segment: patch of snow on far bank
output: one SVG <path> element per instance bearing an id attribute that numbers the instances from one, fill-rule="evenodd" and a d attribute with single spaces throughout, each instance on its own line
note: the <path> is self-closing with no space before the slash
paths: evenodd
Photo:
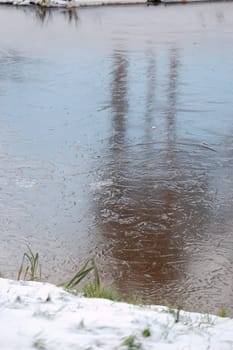
<path id="1" fill-rule="evenodd" d="M 90 299 L 69 294 L 62 289 L 47 283 L 15 281 L 0 278 L 0 350 L 29 349 L 44 349 L 59 350 L 78 349 L 83 350 L 92 349 L 121 350 L 132 349 L 151 350 L 155 349 L 164 350 L 192 349 L 199 350 L 229 350 L 233 348 L 233 323 L 232 319 L 180 311 L 180 321 L 176 323 L 176 316 L 168 308 L 160 306 L 136 306 L 124 303 L 114 302 L 102 299 Z M 149 336 L 143 336 L 144 330 L 149 330 Z"/>
<path id="2" fill-rule="evenodd" d="M 69 0 L 16 0 L 0 0 L 0 4 L 9 4 L 22 6 L 29 5 L 40 5 L 44 7 L 62 7 L 73 8 L 81 6 L 94 6 L 105 5 L 132 4 L 142 4 L 147 3 L 147 0 Z"/>
<path id="3" fill-rule="evenodd" d="M 81 6 L 90 6 L 113 5 L 121 5 L 140 4 L 144 4 L 148 3 L 148 0 L 0 0 L 0 4 L 9 4 L 22 6 L 29 5 L 39 5 L 45 7 L 62 7 L 73 8 Z M 159 0 L 161 1 L 155 0 L 155 3 L 170 4 L 182 4 L 197 2 L 210 2 L 210 0 Z M 149 2 L 153 2 L 153 0 L 149 0 Z M 215 0 L 218 1 L 223 1 L 221 0 Z"/>

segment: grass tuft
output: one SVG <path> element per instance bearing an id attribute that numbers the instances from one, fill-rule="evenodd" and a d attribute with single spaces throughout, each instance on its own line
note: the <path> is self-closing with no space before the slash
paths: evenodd
<path id="1" fill-rule="evenodd" d="M 32 347 L 38 350 L 45 350 L 47 349 L 45 340 L 44 339 L 37 336 L 36 336 L 34 341 L 33 342 L 32 346 L 34 346 Z"/>
<path id="2" fill-rule="evenodd" d="M 134 335 L 132 335 L 128 337 L 123 341 L 122 345 L 128 348 L 126 349 L 128 350 L 132 350 L 141 349 L 141 343 L 137 341 L 136 336 Z"/>
<path id="3" fill-rule="evenodd" d="M 127 297 L 126 301 L 127 303 L 139 306 L 141 306 L 145 305 L 145 304 L 140 297 L 141 296 L 135 295 L 133 295 L 129 300 Z"/>
<path id="4" fill-rule="evenodd" d="M 101 298 L 108 299 L 114 301 L 120 301 L 120 298 L 118 294 L 115 290 L 110 287 L 108 287 L 101 285 L 96 285 L 95 283 L 91 283 L 86 285 L 85 285 L 83 289 L 84 296 L 90 298 Z"/>
<path id="5" fill-rule="evenodd" d="M 38 253 L 34 254 L 28 244 L 27 246 L 28 252 L 24 252 L 22 262 L 21 264 L 18 273 L 17 280 L 20 280 L 23 273 L 23 280 L 37 281 L 41 281 L 41 266 L 39 263 L 39 255 Z"/>
<path id="6" fill-rule="evenodd" d="M 224 306 L 223 305 L 219 313 L 219 316 L 223 318 L 227 317 L 227 312 Z"/>
<path id="7" fill-rule="evenodd" d="M 142 332 L 142 336 L 145 337 L 150 337 L 151 336 L 151 332 L 149 328 L 145 328 Z"/>
<path id="8" fill-rule="evenodd" d="M 96 286 L 96 288 L 99 288 L 100 286 L 100 281 L 99 274 L 94 258 L 89 258 L 81 269 L 75 274 L 71 280 L 64 284 L 64 288 L 69 290 L 70 289 L 76 289 L 80 282 L 90 274 L 90 272 L 94 272 L 94 282 Z"/>

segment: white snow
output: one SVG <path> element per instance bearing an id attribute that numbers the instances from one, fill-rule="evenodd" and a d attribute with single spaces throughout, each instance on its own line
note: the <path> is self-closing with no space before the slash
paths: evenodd
<path id="1" fill-rule="evenodd" d="M 45 7 L 62 7 L 73 8 L 81 6 L 89 6 L 104 5 L 108 5 L 129 4 L 142 4 L 147 3 L 147 0 L 69 0 L 16 0 L 0 0 L 0 4 L 8 4 L 19 5 L 23 5 L 23 6 L 32 4 L 35 5 L 41 5 Z"/>
<path id="2" fill-rule="evenodd" d="M 138 349 L 145 350 L 183 350 L 187 349 L 192 350 L 228 350 L 233 349 L 233 320 L 228 318 L 222 318 L 215 316 L 181 311 L 179 323 L 175 322 L 177 314 L 164 306 L 138 306 L 101 299 L 90 299 L 70 294 L 62 289 L 48 283 L 15 281 L 0 278 L 0 350 L 28 349 L 69 350 L 75 349 L 82 350 L 93 350 L 97 349 L 116 350 Z M 150 336 L 144 337 L 142 333 L 146 329 L 150 329 Z"/>

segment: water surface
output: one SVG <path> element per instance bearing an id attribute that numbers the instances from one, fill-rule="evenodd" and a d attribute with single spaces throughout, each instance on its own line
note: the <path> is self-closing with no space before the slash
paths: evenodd
<path id="1" fill-rule="evenodd" d="M 96 256 L 104 281 L 112 284 L 125 296 L 138 295 L 147 302 L 180 304 L 189 309 L 216 312 L 224 305 L 232 316 L 233 238 L 233 142 L 232 101 L 233 81 L 233 3 L 213 3 L 185 6 L 143 6 L 92 8 L 75 11 L 59 10 L 44 12 L 40 9 L 0 7 L 0 228 L 1 232 L 0 251 L 0 272 L 7 277 L 16 277 L 26 243 L 39 252 L 44 279 L 58 283 L 68 279 L 90 254 Z"/>

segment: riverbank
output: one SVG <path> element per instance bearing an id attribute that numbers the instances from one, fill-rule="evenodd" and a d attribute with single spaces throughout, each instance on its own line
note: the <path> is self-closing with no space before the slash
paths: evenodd
<path id="1" fill-rule="evenodd" d="M 72 8 L 83 7 L 92 6 L 113 5 L 120 5 L 141 4 L 146 4 L 148 0 L 70 0 L 72 1 L 66 0 L 0 0 L 0 4 L 5 4 L 21 6 L 33 5 L 37 5 L 42 7 L 53 8 L 59 7 L 64 8 Z"/>
<path id="2" fill-rule="evenodd" d="M 91 299 L 75 296 L 66 292 L 62 289 L 47 283 L 16 281 L 5 279 L 0 279 L 0 327 L 1 331 L 0 346 L 1 350 L 36 349 L 58 350 L 73 349 L 104 349 L 108 350 L 115 349 L 150 349 L 169 350 L 188 349 L 231 350 L 233 343 L 233 320 L 228 318 L 222 318 L 210 315 L 180 311 L 178 323 L 176 310 L 161 306 L 138 306 L 101 299 Z"/>
<path id="3" fill-rule="evenodd" d="M 92 6 L 113 5 L 125 5 L 148 4 L 146 3 L 155 4 L 182 4 L 191 3 L 212 2 L 208 0 L 148 0 L 92 0 L 0 0 L 0 4 L 5 4 L 21 6 L 32 5 L 38 5 L 44 7 L 55 7 L 72 8 Z"/>

